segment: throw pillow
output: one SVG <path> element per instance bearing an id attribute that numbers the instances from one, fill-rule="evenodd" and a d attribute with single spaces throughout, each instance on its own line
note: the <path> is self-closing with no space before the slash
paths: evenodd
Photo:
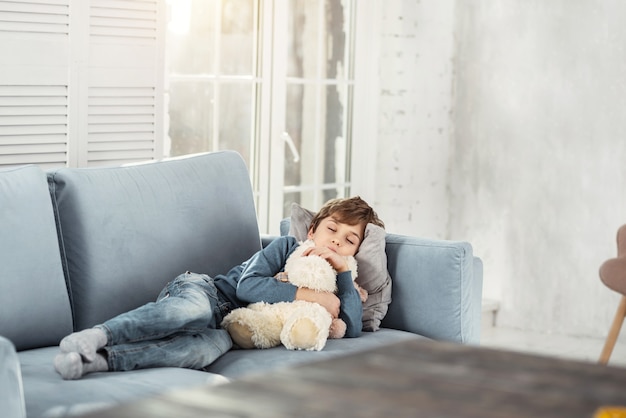
<path id="1" fill-rule="evenodd" d="M 358 273 L 356 281 L 361 287 L 368 291 L 368 297 L 363 307 L 363 331 L 376 331 L 380 328 L 380 324 L 387 312 L 388 306 L 391 301 L 391 278 L 387 269 L 387 259 L 385 251 L 385 239 L 386 233 L 384 229 L 374 224 L 367 224 L 364 238 L 355 257 L 357 264 Z M 316 213 L 301 207 L 298 203 L 293 203 L 290 221 L 289 235 L 293 236 L 299 241 L 306 240 L 310 223 Z"/>

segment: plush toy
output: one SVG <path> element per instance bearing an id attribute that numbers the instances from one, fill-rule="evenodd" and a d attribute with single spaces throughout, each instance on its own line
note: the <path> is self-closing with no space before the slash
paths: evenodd
<path id="1" fill-rule="evenodd" d="M 286 348 L 294 350 L 322 350 L 328 338 L 341 338 L 345 335 L 346 325 L 341 319 L 333 319 L 329 312 L 319 304 L 305 301 L 270 303 L 262 302 L 251 304 L 244 308 L 235 309 L 226 316 L 221 324 L 229 333 L 235 344 L 242 348 L 268 348 L 283 344 Z M 285 274 L 278 274 L 276 279 L 288 281 L 299 287 L 304 287 L 319 291 L 336 292 L 336 272 L 326 260 L 317 255 L 301 256 L 304 250 L 314 245 L 313 241 L 307 239 L 290 256 L 285 265 Z M 367 299 L 367 292 L 354 282 L 357 275 L 357 267 L 354 257 L 345 257 L 352 274 L 353 282 L 363 302 Z"/>

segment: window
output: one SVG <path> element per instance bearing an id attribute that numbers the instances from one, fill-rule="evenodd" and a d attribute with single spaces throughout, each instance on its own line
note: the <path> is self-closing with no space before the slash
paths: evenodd
<path id="1" fill-rule="evenodd" d="M 276 234 L 280 219 L 289 215 L 291 203 L 296 202 L 314 210 L 328 199 L 349 194 L 354 80 L 353 64 L 356 0 L 169 0 L 170 20 L 168 28 L 169 100 L 169 127 L 165 150 L 174 155 L 233 148 L 242 154 L 251 172 L 261 231 Z"/>
<path id="2" fill-rule="evenodd" d="M 284 113 L 285 117 L 283 138 L 286 145 L 284 153 L 283 198 L 283 215 L 289 215 L 291 202 L 298 202 L 309 208 L 317 208 L 330 198 L 343 197 L 349 193 L 350 179 L 350 119 L 353 83 L 351 53 L 353 16 L 351 3 L 347 1 L 329 1 L 289 0 L 287 7 L 287 43 L 280 48 L 286 47 L 285 102 Z"/>
<path id="3" fill-rule="evenodd" d="M 355 130 L 363 129 L 364 123 L 354 124 L 365 101 L 355 101 L 355 52 L 358 22 L 360 40 L 366 33 L 361 14 L 367 7 L 356 8 L 358 0 L 89 0 L 0 0 L 0 55 L 11 58 L 2 65 L 0 83 L 0 167 L 32 163 L 46 168 L 115 165 L 201 152 L 234 149 L 241 154 L 249 167 L 262 232 L 277 233 L 280 219 L 289 215 L 292 201 L 315 210 L 329 198 L 348 195 L 362 176 L 352 176 L 353 140 Z"/>
<path id="4" fill-rule="evenodd" d="M 171 0 L 170 5 L 170 17 L 167 51 L 169 70 L 169 154 L 173 156 L 222 149 L 233 149 L 239 152 L 250 166 L 256 142 L 255 119 L 257 110 L 256 103 L 260 82 L 258 67 L 257 45 L 259 44 L 258 5 L 255 0 Z"/>

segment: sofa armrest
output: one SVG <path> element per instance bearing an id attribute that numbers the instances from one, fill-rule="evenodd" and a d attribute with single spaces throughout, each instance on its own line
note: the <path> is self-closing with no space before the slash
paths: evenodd
<path id="1" fill-rule="evenodd" d="M 0 336 L 0 404 L 2 407 L 1 416 L 9 418 L 25 418 L 26 414 L 21 372 L 19 360 L 14 346 L 10 340 Z"/>
<path id="2" fill-rule="evenodd" d="M 432 339 L 472 344 L 478 344 L 480 339 L 482 285 L 482 261 L 473 255 L 471 244 L 464 242 L 425 239 L 387 233 L 386 246 L 389 272 L 392 278 L 392 302 L 381 326 L 417 333 Z"/>

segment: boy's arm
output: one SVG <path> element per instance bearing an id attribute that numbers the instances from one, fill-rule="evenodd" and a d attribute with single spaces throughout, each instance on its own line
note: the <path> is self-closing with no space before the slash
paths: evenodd
<path id="1" fill-rule="evenodd" d="M 263 302 L 271 303 L 296 301 L 297 287 L 290 283 L 277 280 L 273 277 L 282 270 L 287 258 L 298 244 L 294 238 L 288 237 L 282 237 L 272 241 L 268 246 L 253 256 L 244 267 L 237 285 L 237 297 L 247 303 Z M 346 337 L 358 337 L 362 329 L 362 302 L 352 282 L 351 272 L 347 271 L 337 274 L 337 285 L 338 289 L 337 296 L 340 302 L 339 316 L 346 324 Z M 305 297 L 304 300 L 315 301 Z"/>
<path id="2" fill-rule="evenodd" d="M 317 291 L 309 288 L 299 287 L 296 293 L 296 300 L 306 301 L 319 304 L 329 312 L 333 318 L 339 318 L 341 300 L 334 293 Z"/>
<path id="3" fill-rule="evenodd" d="M 362 320 L 363 310 L 361 298 L 352 281 L 352 275 L 350 271 L 337 274 L 337 296 L 339 297 L 341 305 L 339 316 L 346 324 L 346 330 L 345 337 L 356 337 L 360 336 L 362 329 Z"/>
<path id="4" fill-rule="evenodd" d="M 281 272 L 288 257 L 298 244 L 294 237 L 282 237 L 274 240 L 266 247 L 258 252 L 247 262 L 242 271 L 238 281 L 236 293 L 238 299 L 246 303 L 264 302 L 272 303 L 295 300 L 297 287 L 290 283 L 277 280 L 273 277 L 278 273 Z"/>

